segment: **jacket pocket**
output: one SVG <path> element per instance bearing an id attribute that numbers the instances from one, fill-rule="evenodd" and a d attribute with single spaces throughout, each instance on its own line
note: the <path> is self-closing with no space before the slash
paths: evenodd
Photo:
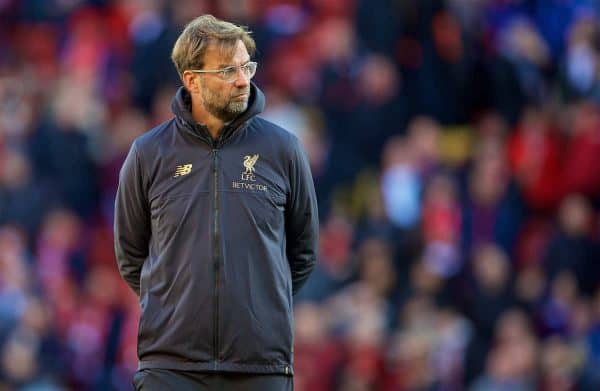
<path id="1" fill-rule="evenodd" d="M 186 217 L 189 213 L 192 206 L 194 195 L 190 194 L 182 194 L 178 195 L 172 196 L 160 200 L 154 220 L 156 230 L 154 234 L 161 244 L 164 244 L 164 240 L 169 238 L 183 224 Z"/>
<path id="2" fill-rule="evenodd" d="M 228 223 L 232 223 L 239 228 L 243 225 L 253 226 L 261 231 L 276 231 L 283 228 L 283 214 L 284 208 L 282 204 L 275 198 L 265 191 L 233 191 L 229 190 L 225 192 L 223 208 L 230 208 L 232 220 L 228 220 Z"/>

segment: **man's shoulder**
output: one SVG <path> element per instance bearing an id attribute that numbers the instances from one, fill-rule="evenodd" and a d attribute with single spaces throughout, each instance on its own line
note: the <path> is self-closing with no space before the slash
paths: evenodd
<path id="1" fill-rule="evenodd" d="M 283 146 L 287 148 L 293 147 L 297 141 L 297 136 L 292 133 L 284 128 L 264 118 L 258 116 L 254 118 L 252 129 L 259 133 L 261 137 L 266 137 L 272 142 L 279 142 Z"/>
<path id="2" fill-rule="evenodd" d="M 173 128 L 173 126 L 176 126 L 176 117 L 174 117 L 152 128 L 136 138 L 133 143 L 137 151 L 142 151 L 150 149 L 156 146 L 156 145 L 160 145 L 160 141 L 169 135 Z"/>
<path id="3" fill-rule="evenodd" d="M 271 136 L 285 138 L 289 137 L 290 132 L 278 125 L 260 116 L 255 116 L 253 123 L 254 127 L 258 131 L 265 133 Z"/>

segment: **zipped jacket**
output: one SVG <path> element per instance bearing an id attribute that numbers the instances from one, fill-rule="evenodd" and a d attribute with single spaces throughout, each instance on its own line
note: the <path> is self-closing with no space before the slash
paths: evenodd
<path id="1" fill-rule="evenodd" d="M 220 132 L 218 140 L 212 139 L 206 127 L 195 122 L 191 116 L 191 97 L 183 87 L 179 89 L 171 105 L 175 117 L 134 140 L 120 173 L 115 205 L 115 250 L 118 267 L 123 278 L 139 296 L 141 309 L 138 338 L 139 369 L 156 368 L 182 370 L 293 374 L 293 325 L 292 296 L 304 284 L 315 264 L 318 235 L 318 217 L 314 185 L 305 153 L 294 135 L 257 116 L 264 108 L 264 94 L 252 83 L 248 109 Z"/>

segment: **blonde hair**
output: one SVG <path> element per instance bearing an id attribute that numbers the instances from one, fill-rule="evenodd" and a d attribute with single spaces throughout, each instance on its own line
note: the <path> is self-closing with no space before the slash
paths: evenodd
<path id="1" fill-rule="evenodd" d="M 204 55 L 209 44 L 215 44 L 219 45 L 221 50 L 233 54 L 238 40 L 241 40 L 245 46 L 250 56 L 254 54 L 256 47 L 255 42 L 250 35 L 251 33 L 246 27 L 237 25 L 218 19 L 211 15 L 207 14 L 196 18 L 187 24 L 175 43 L 172 51 L 171 58 L 181 78 L 184 71 L 190 69 L 201 69 L 204 64 Z"/>

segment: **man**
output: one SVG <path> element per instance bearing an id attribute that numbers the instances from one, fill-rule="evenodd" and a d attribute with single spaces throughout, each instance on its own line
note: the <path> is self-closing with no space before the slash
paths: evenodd
<path id="1" fill-rule="evenodd" d="M 313 183 L 306 157 L 295 136 L 257 116 L 264 107 L 264 95 L 251 81 L 257 66 L 250 58 L 256 47 L 245 28 L 205 15 L 188 24 L 174 45 L 172 58 L 183 83 L 171 105 L 175 118 L 162 124 L 135 140 L 121 171 L 115 207 L 115 251 L 121 275 L 139 296 L 142 311 L 138 339 L 139 369 L 133 379 L 137 390 L 205 390 L 291 390 L 293 369 L 292 295 L 303 285 L 315 263 L 318 234 L 317 206 Z"/>

